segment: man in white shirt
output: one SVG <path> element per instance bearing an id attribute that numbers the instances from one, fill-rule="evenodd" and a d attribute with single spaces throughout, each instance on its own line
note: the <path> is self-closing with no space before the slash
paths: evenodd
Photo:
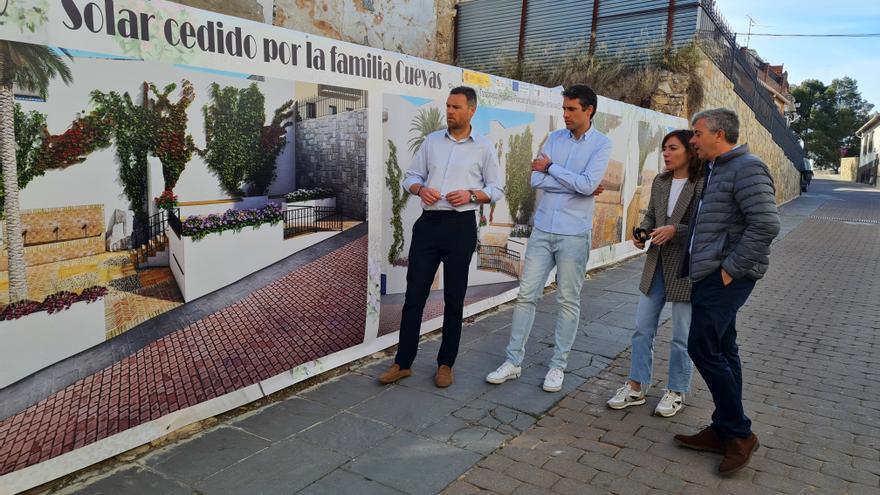
<path id="1" fill-rule="evenodd" d="M 437 359 L 438 368 L 434 383 L 440 388 L 448 387 L 453 381 L 452 369 L 458 352 L 470 262 L 476 248 L 477 238 L 476 210 L 481 203 L 495 202 L 501 198 L 500 169 L 493 145 L 489 140 L 475 133 L 470 122 L 476 110 L 477 100 L 475 91 L 467 86 L 451 89 L 446 105 L 447 129 L 429 134 L 416 154 L 403 182 L 403 187 L 422 200 L 423 213 L 414 225 L 407 274 L 407 288 L 402 312 L 398 351 L 393 365 L 379 377 L 380 383 L 387 384 L 411 375 L 411 367 L 416 355 L 424 307 L 439 264 L 444 264 L 444 313 L 442 342 Z"/>

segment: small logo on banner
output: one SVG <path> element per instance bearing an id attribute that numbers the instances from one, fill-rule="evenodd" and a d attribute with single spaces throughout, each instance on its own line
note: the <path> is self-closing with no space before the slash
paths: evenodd
<path id="1" fill-rule="evenodd" d="M 467 70 L 463 70 L 463 81 L 465 84 L 479 87 L 483 88 L 487 88 L 491 86 L 491 79 L 490 75 L 482 73 Z"/>

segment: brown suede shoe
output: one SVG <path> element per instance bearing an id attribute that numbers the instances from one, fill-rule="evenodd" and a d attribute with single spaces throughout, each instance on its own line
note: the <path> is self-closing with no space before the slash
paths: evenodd
<path id="1" fill-rule="evenodd" d="M 395 382 L 403 378 L 410 376 L 412 373 L 410 369 L 401 369 L 397 363 L 394 363 L 388 370 L 379 376 L 379 382 L 384 385 L 390 384 Z"/>
<path id="2" fill-rule="evenodd" d="M 721 454 L 725 454 L 725 446 L 723 441 L 709 425 L 697 434 L 693 435 L 684 435 L 678 434 L 673 437 L 680 446 L 696 450 L 712 452 Z"/>
<path id="3" fill-rule="evenodd" d="M 753 433 L 747 438 L 743 438 L 735 437 L 727 440 L 725 453 L 722 462 L 720 463 L 718 471 L 721 476 L 730 476 L 748 465 L 753 454 L 760 446 L 757 436 Z"/>
<path id="4" fill-rule="evenodd" d="M 453 371 L 449 366 L 445 365 L 438 366 L 438 369 L 435 378 L 435 385 L 439 388 L 445 388 L 450 386 L 454 382 L 453 375 Z"/>

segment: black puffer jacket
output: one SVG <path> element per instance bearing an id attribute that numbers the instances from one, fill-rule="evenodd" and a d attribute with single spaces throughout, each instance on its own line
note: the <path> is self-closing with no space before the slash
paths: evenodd
<path id="1" fill-rule="evenodd" d="M 768 268 L 771 243 L 779 232 L 780 227 L 773 180 L 766 165 L 757 156 L 750 154 L 748 145 L 742 145 L 716 158 L 696 219 L 692 222 L 693 236 L 690 257 L 690 276 L 693 281 L 699 281 L 722 267 L 735 279 L 745 277 L 756 280 L 762 278 Z"/>

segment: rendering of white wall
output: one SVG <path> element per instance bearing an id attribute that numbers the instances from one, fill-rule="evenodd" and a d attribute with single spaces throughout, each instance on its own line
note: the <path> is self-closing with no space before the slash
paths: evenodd
<path id="1" fill-rule="evenodd" d="M 44 311 L 33 313 L 15 320 L 0 321 L 0 340 L 3 344 L 0 348 L 0 388 L 5 387 L 51 364 L 80 352 L 104 341 L 105 337 L 104 329 L 105 307 L 103 298 L 93 302 L 76 302 L 68 309 L 51 314 Z"/>

